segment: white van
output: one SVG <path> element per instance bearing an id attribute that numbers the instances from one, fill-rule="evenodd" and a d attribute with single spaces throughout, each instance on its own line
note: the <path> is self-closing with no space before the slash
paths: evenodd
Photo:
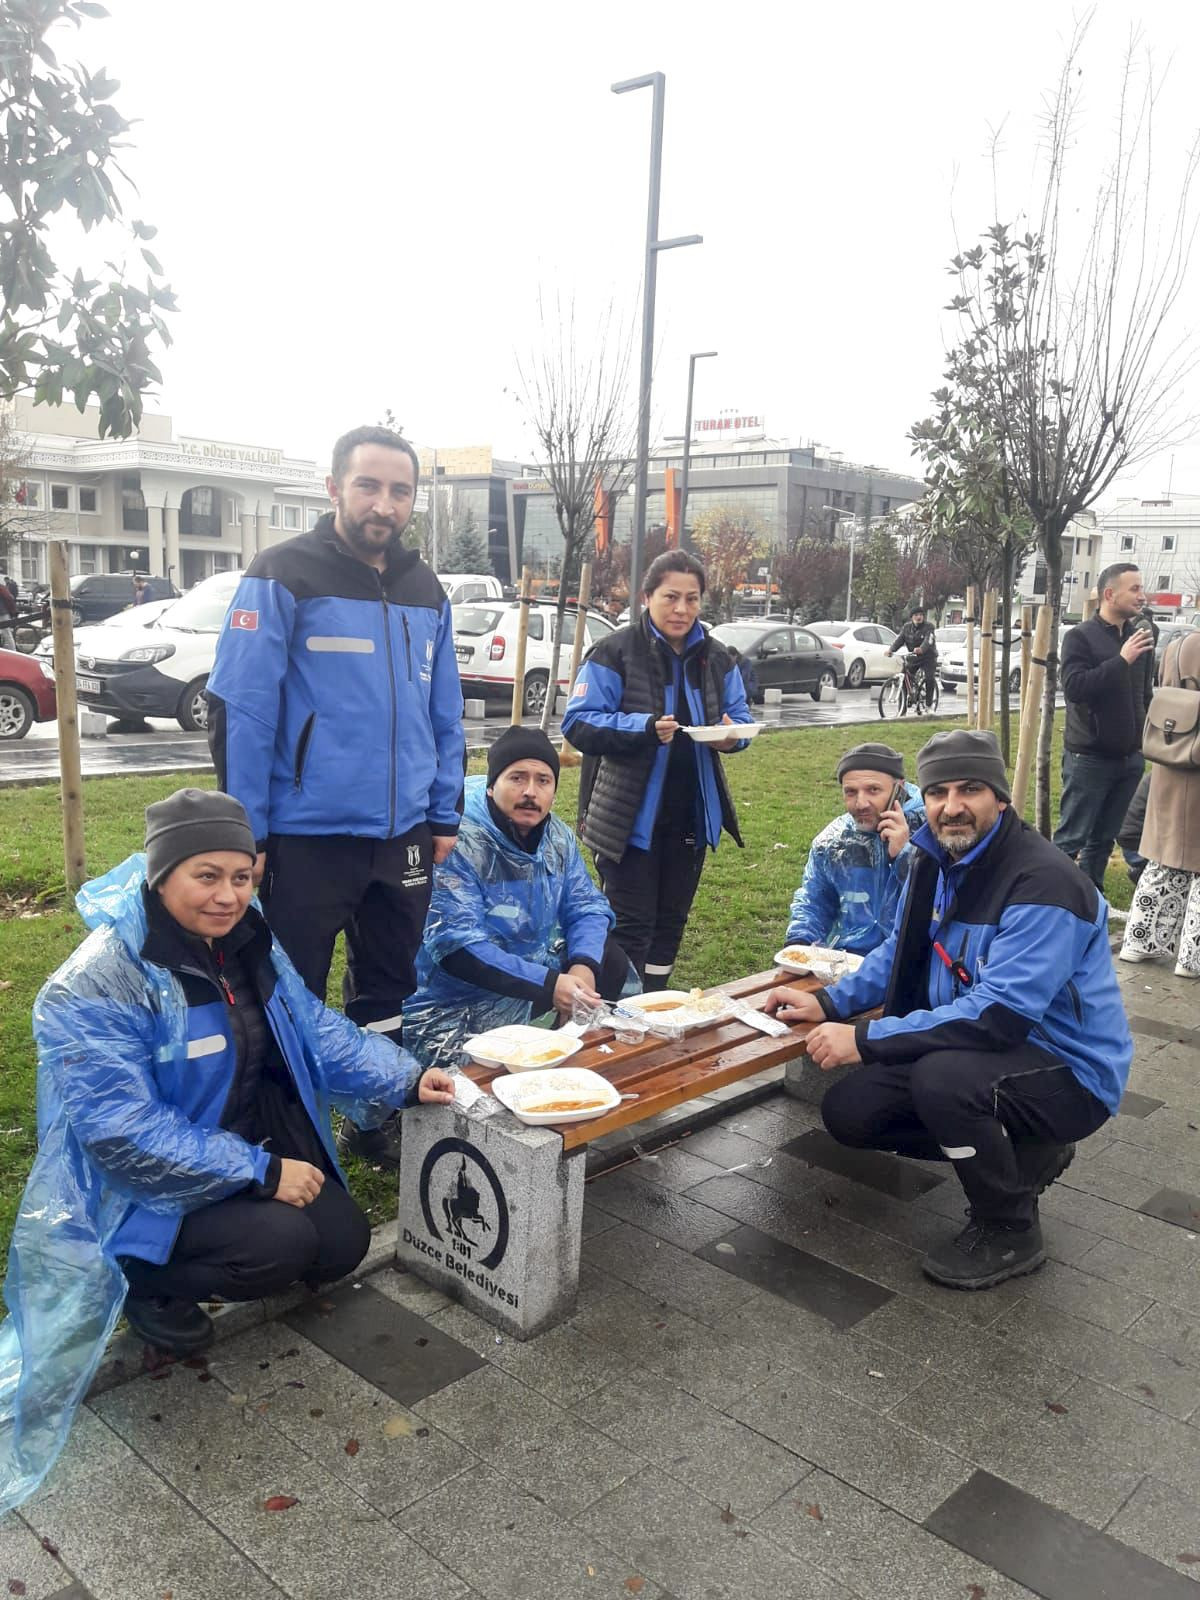
<path id="1" fill-rule="evenodd" d="M 452 606 L 490 599 L 500 600 L 503 595 L 503 589 L 499 579 L 492 575 L 474 574 L 438 574 L 438 578 Z"/>
<path id="2" fill-rule="evenodd" d="M 121 613 L 121 619 L 130 618 L 129 626 L 121 626 L 116 618 L 106 624 L 82 628 L 75 632 L 77 696 L 80 703 L 113 717 L 137 721 L 148 717 L 175 718 L 186 732 L 206 729 L 208 708 L 204 692 L 213 665 L 218 635 L 242 574 L 232 571 L 211 575 L 164 609 L 149 625 L 135 621 L 137 610 Z"/>

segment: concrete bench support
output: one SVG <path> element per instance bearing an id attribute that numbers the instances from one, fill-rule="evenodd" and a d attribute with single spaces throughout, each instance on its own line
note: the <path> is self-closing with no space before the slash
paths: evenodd
<path id="1" fill-rule="evenodd" d="M 583 1154 L 563 1158 L 561 1137 L 552 1130 L 525 1126 L 504 1110 L 484 1118 L 447 1107 L 419 1106 L 404 1113 L 396 1254 L 402 1265 L 516 1338 L 527 1339 L 570 1316 L 578 1288 L 584 1185 Z"/>

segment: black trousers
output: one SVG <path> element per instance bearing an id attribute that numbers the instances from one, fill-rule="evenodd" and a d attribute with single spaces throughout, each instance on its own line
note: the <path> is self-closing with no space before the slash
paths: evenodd
<path id="1" fill-rule="evenodd" d="M 951 1161 L 976 1218 L 1027 1228 L 1034 1218 L 1036 1196 L 1028 1173 L 1046 1144 L 1063 1144 L 1084 1138 L 1108 1121 L 1109 1113 L 1068 1068 L 1034 1045 L 1004 1052 L 936 1051 L 905 1064 L 868 1064 L 854 1070 L 827 1090 L 820 1109 L 827 1129 L 839 1142 L 852 1146 L 885 1150 L 920 1159 Z"/>
<path id="2" fill-rule="evenodd" d="M 301 1279 L 311 1283 L 332 1281 L 351 1273 L 364 1257 L 370 1244 L 370 1225 L 360 1208 L 336 1179 L 329 1176 L 314 1203 L 300 1209 L 276 1200 L 257 1200 L 235 1195 L 187 1214 L 168 1262 L 160 1267 L 128 1256 L 120 1261 L 132 1294 L 140 1298 L 159 1296 L 200 1302 L 215 1296 L 232 1301 L 257 1299 L 277 1293 Z"/>
<path id="3" fill-rule="evenodd" d="M 614 936 L 649 989 L 662 988 L 674 965 L 705 860 L 706 846 L 670 824 L 656 826 L 649 850 L 628 847 L 620 863 L 598 854 L 594 857 L 602 888 L 616 915 Z"/>
<path id="4" fill-rule="evenodd" d="M 596 981 L 596 989 L 604 1000 L 611 1002 L 619 998 L 628 976 L 629 958 L 626 951 L 617 941 L 615 935 L 610 935 L 606 941 L 602 955 L 599 975 Z"/>
<path id="5" fill-rule="evenodd" d="M 432 887 L 432 836 L 426 823 L 389 841 L 345 836 L 271 835 L 261 898 L 269 925 L 312 992 L 324 1002 L 336 937 L 345 930 L 348 964 L 343 985 L 344 1011 L 356 1024 L 400 1038 L 402 1003 L 416 990 L 415 959 L 421 943 Z"/>

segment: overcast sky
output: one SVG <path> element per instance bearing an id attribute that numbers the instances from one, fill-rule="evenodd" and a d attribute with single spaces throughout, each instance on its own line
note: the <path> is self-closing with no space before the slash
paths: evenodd
<path id="1" fill-rule="evenodd" d="M 660 256 L 655 418 L 661 432 L 682 431 L 688 351 L 720 351 L 697 369 L 697 415 L 733 408 L 764 414 L 771 434 L 818 441 L 855 461 L 910 467 L 905 431 L 939 381 L 951 282 L 944 269 L 957 239 L 971 241 L 993 217 L 990 130 L 1004 124 L 1000 210 L 1014 216 L 1034 198 L 1037 121 L 1077 11 L 1055 0 L 974 8 L 958 3 L 798 5 L 610 0 L 602 7 L 533 3 L 402 6 L 383 0 L 108 0 L 111 17 L 60 43 L 122 80 L 118 108 L 140 119 L 126 164 L 141 190 L 129 211 L 159 225 L 158 252 L 181 304 L 159 401 L 182 433 L 272 445 L 323 461 L 335 434 L 390 407 L 413 439 L 433 445 L 492 443 L 501 456 L 529 450 L 513 395 L 516 359 L 535 342 L 537 290 L 575 296 L 584 321 L 613 298 L 635 324 L 645 226 L 650 94 L 611 95 L 611 82 L 659 69 L 668 76 L 661 236 L 700 232 L 704 245 Z M 1158 108 L 1156 169 L 1167 206 L 1171 177 L 1199 119 L 1200 6 L 1100 4 L 1083 58 L 1086 114 L 1078 144 L 1080 194 L 1086 192 L 1112 133 L 1120 58 L 1135 16 L 1167 82 Z M 1200 494 L 1200 441 L 1175 450 L 1174 490 Z M 1137 492 L 1165 490 L 1171 463 L 1164 455 L 1139 473 Z M 1189 306 L 1200 307 L 1200 254 Z M 1192 380 L 1191 408 L 1200 413 L 1200 375 Z"/>

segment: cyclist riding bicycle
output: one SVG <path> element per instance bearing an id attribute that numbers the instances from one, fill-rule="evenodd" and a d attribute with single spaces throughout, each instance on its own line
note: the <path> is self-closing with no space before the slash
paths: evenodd
<path id="1" fill-rule="evenodd" d="M 918 673 L 924 674 L 924 703 L 929 707 L 936 703 L 936 677 L 937 651 L 935 628 L 926 620 L 924 606 L 914 605 L 910 612 L 910 620 L 900 631 L 887 653 L 890 657 L 903 648 L 908 652 L 904 665 L 905 674 L 914 684 Z"/>

